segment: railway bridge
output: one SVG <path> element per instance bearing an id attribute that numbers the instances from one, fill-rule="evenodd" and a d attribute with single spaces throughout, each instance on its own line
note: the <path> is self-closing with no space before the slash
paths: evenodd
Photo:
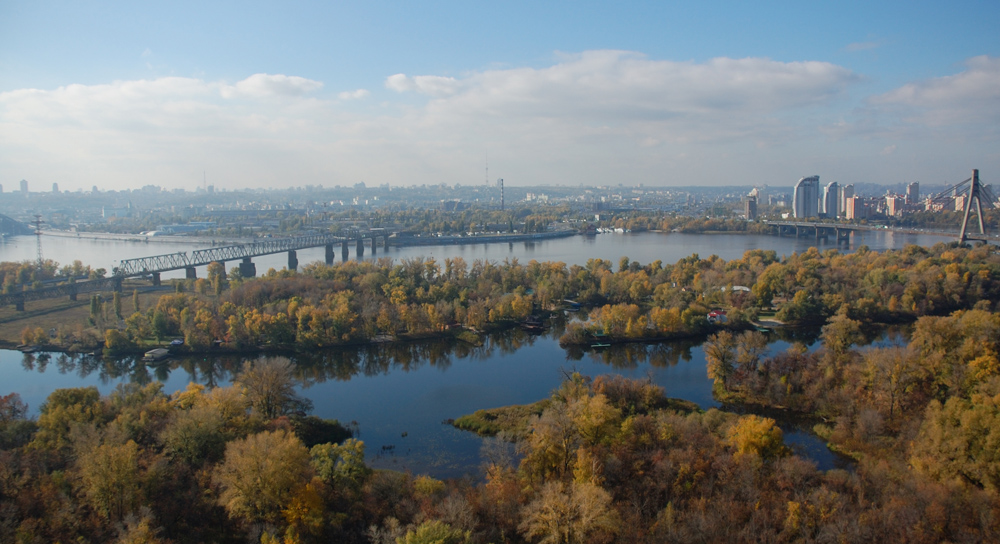
<path id="1" fill-rule="evenodd" d="M 325 247 L 325 262 L 332 265 L 339 247 L 343 259 L 347 261 L 352 244 L 358 256 L 363 256 L 367 246 L 374 256 L 380 246 L 387 247 L 390 232 L 386 229 L 375 228 L 367 230 L 353 229 L 345 235 L 319 234 L 279 238 L 269 238 L 249 243 L 215 247 L 186 252 L 179 252 L 119 261 L 109 277 L 77 282 L 72 280 L 62 284 L 10 293 L 0 294 L 0 306 L 13 305 L 22 312 L 26 302 L 66 296 L 75 301 L 80 294 L 110 291 L 121 291 L 123 282 L 126 278 L 149 277 L 154 285 L 161 285 L 161 273 L 184 269 L 186 278 L 193 279 L 197 277 L 195 268 L 215 262 L 239 261 L 240 274 L 245 277 L 256 277 L 256 266 L 251 259 L 261 256 L 282 253 L 288 253 L 288 269 L 293 270 L 298 267 L 297 251 L 317 247 Z"/>

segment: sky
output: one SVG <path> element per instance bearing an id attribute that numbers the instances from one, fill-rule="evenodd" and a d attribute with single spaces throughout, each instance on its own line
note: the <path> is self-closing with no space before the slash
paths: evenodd
<path id="1" fill-rule="evenodd" d="M 985 183 L 1000 183 L 1000 1 L 737 2 L 437 1 L 293 2 L 101 2 L 0 0 L 0 183 L 8 193 L 26 178 L 31 190 L 123 189 L 154 185 L 192 190 L 206 183 L 222 189 L 352 185 L 493 184 L 501 177 L 507 185 L 642 185 L 646 186 L 791 185 L 802 176 L 820 175 L 822 183 L 958 183 L 978 167 Z"/>

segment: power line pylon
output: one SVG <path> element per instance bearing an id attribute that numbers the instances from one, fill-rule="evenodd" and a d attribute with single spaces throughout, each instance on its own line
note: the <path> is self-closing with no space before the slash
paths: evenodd
<path id="1" fill-rule="evenodd" d="M 34 223 L 35 227 L 36 240 L 37 268 L 40 272 L 43 268 L 42 240 L 41 239 L 42 235 L 41 224 L 44 222 L 41 218 L 41 214 L 36 214 Z"/>
<path id="2" fill-rule="evenodd" d="M 979 180 L 979 173 L 978 169 L 973 169 L 968 193 L 965 204 L 964 216 L 960 233 L 960 243 L 964 243 L 969 239 L 968 234 L 968 224 L 972 207 L 973 201 L 975 201 L 979 230 L 985 242 L 985 232 L 984 221 L 981 202 L 981 197 L 983 190 Z"/>

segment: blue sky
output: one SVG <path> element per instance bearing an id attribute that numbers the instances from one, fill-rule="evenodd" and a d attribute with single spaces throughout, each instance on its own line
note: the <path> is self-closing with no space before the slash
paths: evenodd
<path id="1" fill-rule="evenodd" d="M 789 185 L 802 176 L 820 174 L 822 182 L 958 182 L 978 167 L 985 182 L 1000 181 L 1000 110 L 1000 37 L 991 29 L 1000 18 L 998 2 L 739 2 L 641 3 L 553 2 L 289 2 L 61 2 L 0 0 L 0 183 L 9 188 L 24 178 L 35 188 L 123 188 L 154 184 L 170 188 L 200 186 L 203 174 L 221 188 L 365 184 L 482 184 L 487 153 L 491 178 L 503 177 L 508 184 Z"/>

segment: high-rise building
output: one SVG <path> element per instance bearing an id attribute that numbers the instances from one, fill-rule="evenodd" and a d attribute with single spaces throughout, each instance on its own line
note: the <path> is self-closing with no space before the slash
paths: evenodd
<path id="1" fill-rule="evenodd" d="M 840 187 L 840 211 L 846 211 L 846 203 L 847 199 L 854 196 L 854 184 L 848 184 Z"/>
<path id="2" fill-rule="evenodd" d="M 904 197 L 893 195 L 886 195 L 886 211 L 887 215 L 895 217 L 902 215 L 902 211 L 906 201 Z"/>
<path id="3" fill-rule="evenodd" d="M 22 179 L 20 182 L 20 190 L 22 194 L 27 194 L 28 192 L 28 183 L 26 180 Z"/>
<path id="4" fill-rule="evenodd" d="M 831 218 L 838 218 L 840 210 L 839 201 L 839 186 L 837 182 L 833 181 L 826 186 L 823 197 L 822 211 L 825 216 Z"/>
<path id="5" fill-rule="evenodd" d="M 798 219 L 817 216 L 819 203 L 819 175 L 801 178 L 794 186 L 793 205 L 793 216 Z"/>
<path id="6" fill-rule="evenodd" d="M 867 217 L 867 209 L 864 201 L 861 197 L 851 196 L 846 199 L 845 212 L 846 218 L 849 220 L 862 219 Z"/>
<path id="7" fill-rule="evenodd" d="M 919 182 L 914 182 L 909 184 L 908 185 L 906 191 L 906 204 L 911 205 L 916 204 L 919 200 Z"/>
<path id="8" fill-rule="evenodd" d="M 752 194 L 746 198 L 745 205 L 745 216 L 747 220 L 755 220 L 757 217 L 757 196 Z"/>
<path id="9" fill-rule="evenodd" d="M 59 191 L 58 187 L 58 183 L 53 183 L 52 186 L 52 192 L 54 193 L 58 193 Z"/>

